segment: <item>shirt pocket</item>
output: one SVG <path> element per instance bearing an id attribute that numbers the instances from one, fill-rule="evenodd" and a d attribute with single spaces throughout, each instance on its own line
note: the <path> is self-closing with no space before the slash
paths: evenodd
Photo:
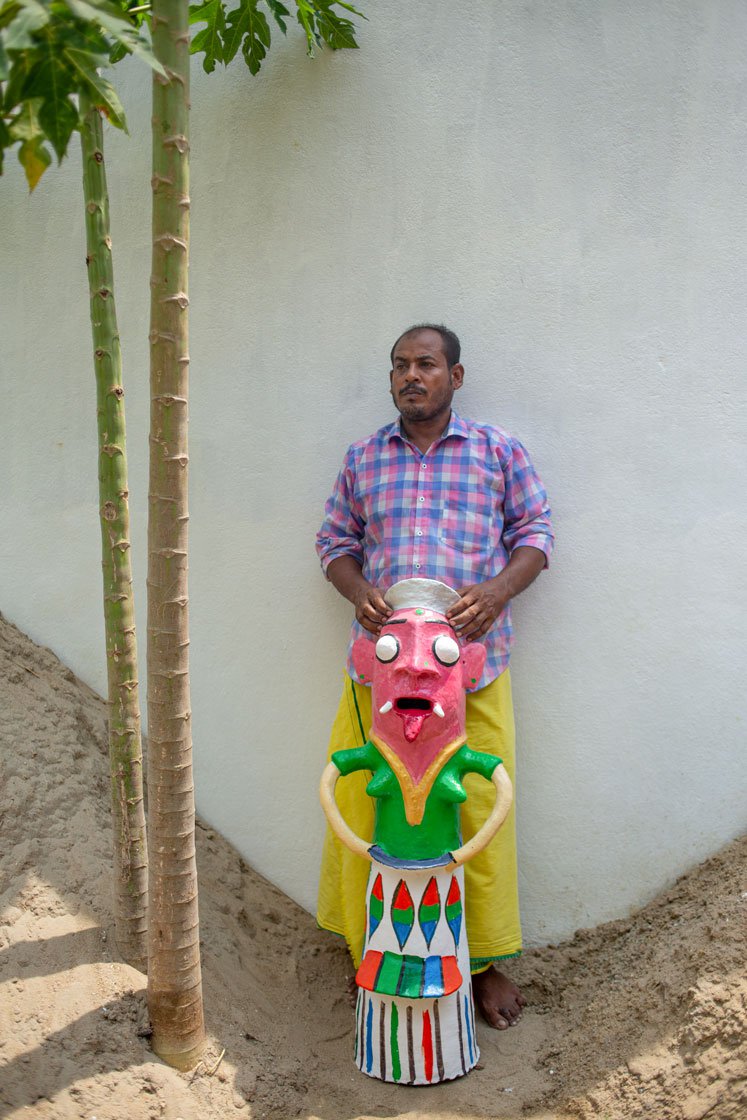
<path id="1" fill-rule="evenodd" d="M 439 531 L 440 542 L 447 547 L 462 554 L 480 554 L 489 555 L 496 549 L 496 517 L 488 502 L 449 498 L 442 503 Z"/>

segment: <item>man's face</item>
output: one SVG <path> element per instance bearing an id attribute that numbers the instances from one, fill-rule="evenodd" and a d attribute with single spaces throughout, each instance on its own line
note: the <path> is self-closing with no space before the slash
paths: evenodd
<path id="1" fill-rule="evenodd" d="M 397 409 L 406 421 L 427 421 L 448 415 L 454 391 L 461 386 L 464 371 L 459 363 L 449 369 L 442 337 L 436 330 L 422 330 L 407 334 L 397 342 L 393 357 L 393 367 L 390 373 L 390 391 Z"/>

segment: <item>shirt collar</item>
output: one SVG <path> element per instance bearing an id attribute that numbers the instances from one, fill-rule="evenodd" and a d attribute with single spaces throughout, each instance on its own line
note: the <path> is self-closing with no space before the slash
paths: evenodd
<path id="1" fill-rule="evenodd" d="M 448 425 L 445 430 L 436 442 L 441 442 L 450 436 L 454 436 L 465 439 L 469 438 L 469 430 L 464 420 L 452 408 Z M 393 423 L 384 429 L 384 438 L 387 442 L 394 438 L 397 438 L 404 442 L 408 442 L 401 429 L 401 418 L 397 418 Z"/>

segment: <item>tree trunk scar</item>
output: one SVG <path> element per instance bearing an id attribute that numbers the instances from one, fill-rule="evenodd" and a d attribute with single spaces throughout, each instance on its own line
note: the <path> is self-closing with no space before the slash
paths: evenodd
<path id="1" fill-rule="evenodd" d="M 164 147 L 169 146 L 173 146 L 178 150 L 180 154 L 183 154 L 189 150 L 189 143 L 186 137 L 181 134 L 176 134 L 164 138 L 163 143 Z M 184 80 L 180 78 L 179 80 Z"/>
<path id="2" fill-rule="evenodd" d="M 186 251 L 187 247 L 186 241 L 172 234 L 166 233 L 154 239 L 154 244 L 161 244 L 166 252 L 170 251 L 173 247 L 177 246 Z"/>

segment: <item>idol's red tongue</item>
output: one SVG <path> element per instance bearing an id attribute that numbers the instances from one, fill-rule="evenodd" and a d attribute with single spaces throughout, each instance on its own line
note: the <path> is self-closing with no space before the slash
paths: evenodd
<path id="1" fill-rule="evenodd" d="M 413 742 L 419 734 L 425 719 L 429 713 L 427 711 L 418 710 L 414 711 L 408 711 L 404 716 L 404 732 L 407 742 Z"/>

